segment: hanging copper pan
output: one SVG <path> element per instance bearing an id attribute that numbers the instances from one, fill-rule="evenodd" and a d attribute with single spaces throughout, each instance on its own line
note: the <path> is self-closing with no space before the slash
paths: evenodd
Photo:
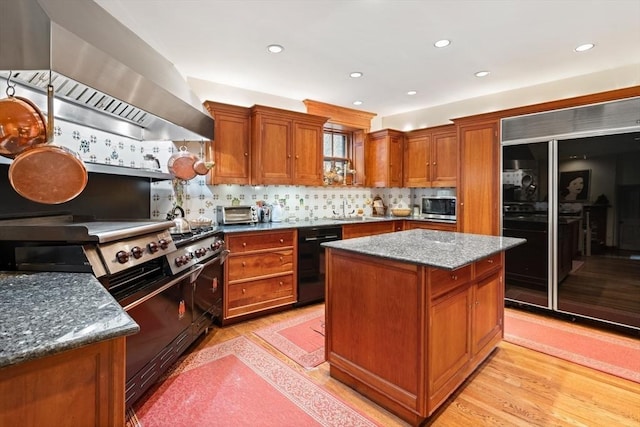
<path id="1" fill-rule="evenodd" d="M 88 175 L 85 165 L 79 156 L 68 148 L 47 144 L 37 146 L 26 149 L 15 157 L 9 169 L 9 180 L 15 191 L 25 198 L 35 202 L 46 204 L 58 204 L 66 202 L 78 196 L 85 189 L 88 179 Z M 49 85 L 47 89 L 48 111 L 47 142 L 53 142 L 53 86 Z"/>
<path id="2" fill-rule="evenodd" d="M 30 101 L 24 98 L 13 96 L 14 90 L 13 86 L 9 86 L 7 89 L 8 98 L 0 100 L 0 155 L 11 158 L 32 147 L 47 143 L 47 135 L 45 118 L 38 108 Z"/>

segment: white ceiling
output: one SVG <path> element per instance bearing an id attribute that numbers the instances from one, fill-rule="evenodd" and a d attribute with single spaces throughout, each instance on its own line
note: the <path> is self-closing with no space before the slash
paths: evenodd
<path id="1" fill-rule="evenodd" d="M 172 62 L 184 76 L 297 100 L 310 99 L 371 112 L 386 116 L 561 79 L 640 63 L 640 0 L 94 0 Z M 572 51 L 576 46 L 588 42 L 596 44 L 595 49 L 580 53 Z M 266 47 L 273 43 L 284 45 L 284 52 L 277 55 L 268 53 Z M 434 41 L 449 38 L 453 44 L 441 50 L 433 47 Z M 483 78 L 474 77 L 474 72 L 487 69 L 492 74 Z M 351 71 L 362 71 L 365 77 L 355 79 L 348 77 Z M 352 104 L 353 100 L 364 101 L 358 108 Z M 418 91 L 417 95 L 407 96 L 409 89 Z"/>

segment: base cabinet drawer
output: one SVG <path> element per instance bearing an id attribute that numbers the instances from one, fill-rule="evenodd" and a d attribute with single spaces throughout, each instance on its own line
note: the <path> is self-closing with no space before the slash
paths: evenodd
<path id="1" fill-rule="evenodd" d="M 231 284 L 228 288 L 228 315 L 231 316 L 243 315 L 282 305 L 290 304 L 295 302 L 293 275 L 288 275 L 253 281 Z"/>
<path id="2" fill-rule="evenodd" d="M 277 249 L 286 246 L 294 246 L 294 232 L 290 230 L 276 232 L 264 232 L 244 233 L 241 235 L 232 235 L 227 238 L 227 247 L 233 254 L 240 253 L 273 249 Z"/>
<path id="3" fill-rule="evenodd" d="M 284 309 L 297 301 L 296 279 L 297 275 L 297 231 L 293 229 L 286 230 L 234 233 L 224 236 L 231 253 L 225 262 L 224 273 L 222 324 L 240 321 L 280 307 Z"/>
<path id="4" fill-rule="evenodd" d="M 229 271 L 228 278 L 230 283 L 237 280 L 247 279 L 274 274 L 293 271 L 293 250 L 286 250 L 284 251 L 270 252 L 257 255 L 246 255 L 228 258 L 226 267 Z"/>
<path id="5" fill-rule="evenodd" d="M 472 277 L 471 274 L 471 266 L 467 266 L 452 271 L 439 269 L 429 269 L 429 281 L 431 289 L 431 297 L 432 299 L 440 296 L 470 282 Z"/>

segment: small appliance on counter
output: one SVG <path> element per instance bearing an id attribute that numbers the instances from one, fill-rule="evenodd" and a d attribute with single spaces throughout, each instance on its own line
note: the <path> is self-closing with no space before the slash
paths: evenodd
<path id="1" fill-rule="evenodd" d="M 242 224 L 254 224 L 259 222 L 259 214 L 257 206 L 216 206 L 216 222 L 221 225 Z"/>
<path id="2" fill-rule="evenodd" d="M 422 197 L 421 204 L 421 216 L 425 219 L 429 219 L 456 222 L 456 197 L 452 196 L 428 196 L 426 197 Z"/>
<path id="3" fill-rule="evenodd" d="M 277 202 L 272 205 L 271 214 L 271 221 L 274 222 L 282 222 L 284 214 L 283 209 L 279 202 Z"/>

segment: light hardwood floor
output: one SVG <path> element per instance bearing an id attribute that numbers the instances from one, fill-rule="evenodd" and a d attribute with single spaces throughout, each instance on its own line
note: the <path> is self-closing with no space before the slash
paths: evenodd
<path id="1" fill-rule="evenodd" d="M 508 343 L 503 341 L 490 357 L 424 425 L 435 426 L 607 426 L 640 426 L 640 384 L 629 381 Z M 311 305 L 220 328 L 215 327 L 195 345 L 192 351 L 216 344 L 241 335 L 261 345 L 289 365 L 348 402 L 382 426 L 389 427 L 409 425 L 329 376 L 329 368 L 326 362 L 314 369 L 306 370 L 280 353 L 251 332 L 273 323 L 316 309 L 320 305 Z"/>

